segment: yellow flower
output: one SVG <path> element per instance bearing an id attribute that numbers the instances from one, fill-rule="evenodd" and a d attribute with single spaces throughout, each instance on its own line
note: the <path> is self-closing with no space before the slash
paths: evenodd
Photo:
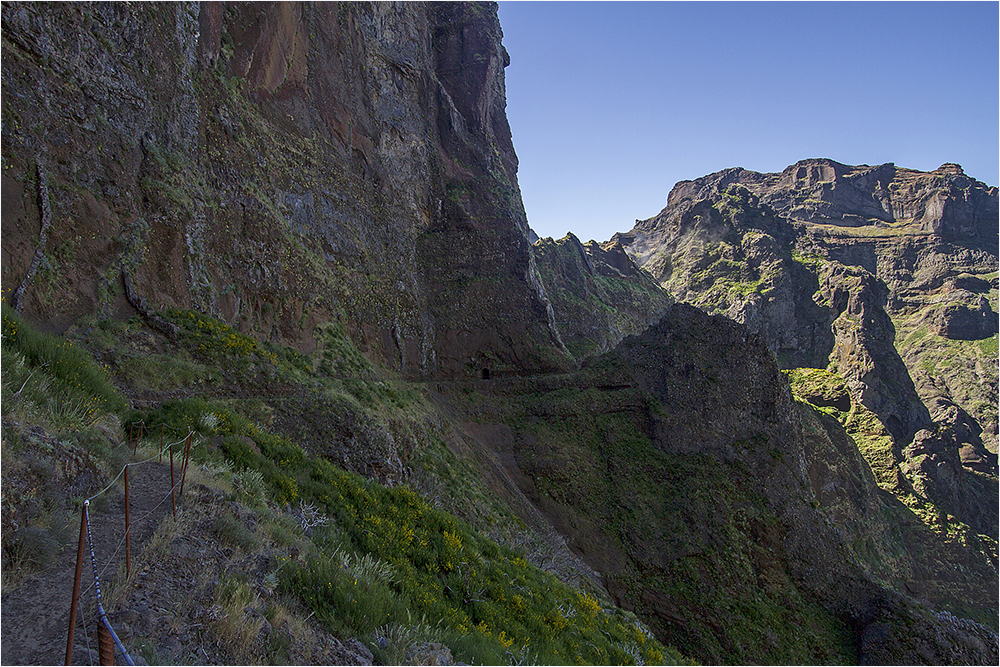
<path id="1" fill-rule="evenodd" d="M 601 605 L 597 599 L 587 594 L 578 595 L 578 605 L 582 613 L 590 616 L 594 615 L 602 609 Z"/>

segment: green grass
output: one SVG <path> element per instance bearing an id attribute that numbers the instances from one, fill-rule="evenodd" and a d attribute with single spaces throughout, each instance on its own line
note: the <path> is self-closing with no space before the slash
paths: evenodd
<path id="1" fill-rule="evenodd" d="M 836 373 L 823 369 L 798 368 L 783 371 L 788 378 L 792 390 L 796 397 L 812 403 L 816 409 L 835 418 L 854 441 L 861 453 L 868 462 L 879 486 L 892 493 L 900 493 L 904 491 L 899 483 L 892 437 L 876 415 L 852 398 L 845 379 Z M 849 407 L 845 411 L 832 407 L 835 402 Z"/>
<path id="2" fill-rule="evenodd" d="M 921 321 L 928 315 L 926 310 L 916 312 L 908 317 L 897 317 L 892 320 L 896 330 L 896 346 L 917 383 L 933 378 L 934 386 L 943 387 L 943 392 L 986 428 L 991 424 L 996 424 L 998 416 L 995 392 L 990 387 L 995 387 L 997 379 L 998 339 L 997 334 L 981 340 L 952 340 L 933 332 Z"/>
<path id="3" fill-rule="evenodd" d="M 457 517 L 431 505 L 409 486 L 386 487 L 341 469 L 321 456 L 262 426 L 267 410 L 251 401 L 188 399 L 164 402 L 143 415 L 141 437 L 156 442 L 161 424 L 171 433 L 194 432 L 193 461 L 230 471 L 234 497 L 264 512 L 289 512 L 302 504 L 329 522 L 311 529 L 304 559 L 283 563 L 277 576 L 282 594 L 296 597 L 333 633 L 371 640 L 376 629 L 387 626 L 411 627 L 428 622 L 460 661 L 505 663 L 526 658 L 552 663 L 621 663 L 683 659 L 643 632 L 634 617 L 614 609 L 604 609 L 598 601 L 529 564 L 524 553 L 495 543 Z M 446 494 L 479 498 L 470 513 L 480 526 L 493 523 L 500 508 L 479 489 L 474 470 L 462 467 L 424 422 L 433 411 L 419 392 L 401 383 L 378 379 L 378 370 L 366 362 L 340 330 L 329 329 L 320 367 L 309 379 L 321 382 L 327 401 L 315 406 L 372 432 L 373 426 L 395 434 L 396 442 L 422 442 L 412 461 L 451 475 L 441 480 Z M 264 356 L 222 325 L 202 316 L 172 313 L 176 321 L 188 320 L 184 341 L 207 360 L 253 358 L 259 363 L 282 364 L 278 355 Z M 222 542 L 246 549 L 259 539 L 228 517 L 212 527 Z"/>
<path id="4" fill-rule="evenodd" d="M 212 530 L 220 541 L 231 546 L 240 548 L 245 551 L 249 551 L 257 546 L 259 542 L 257 538 L 244 524 L 234 517 L 229 515 L 222 515 L 214 519 L 212 523 Z"/>
<path id="5" fill-rule="evenodd" d="M 821 255 L 813 253 L 803 253 L 797 248 L 793 248 L 791 252 L 791 257 L 793 261 L 808 267 L 814 270 L 818 270 L 827 259 Z"/>
<path id="6" fill-rule="evenodd" d="M 110 381 L 109 373 L 82 347 L 67 340 L 36 331 L 4 303 L 2 307 L 2 412 L 5 423 L 3 438 L 3 558 L 4 586 L 15 585 L 27 574 L 47 567 L 66 541 L 70 508 L 81 499 L 67 496 L 67 486 L 79 493 L 92 489 L 125 461 L 124 449 L 113 444 L 113 440 L 121 437 L 120 418 L 127 412 L 124 399 Z"/>
<path id="7" fill-rule="evenodd" d="M 996 360 L 1000 351 L 1000 346 L 998 346 L 998 335 L 996 334 L 988 338 L 978 341 L 978 345 L 981 355 L 987 359 L 991 359 Z"/>
<path id="8" fill-rule="evenodd" d="M 484 539 L 459 520 L 426 505 L 416 494 L 405 488 L 386 489 L 328 467 L 323 472 L 331 477 L 323 487 L 333 487 L 326 504 L 338 527 L 354 549 L 390 569 L 392 576 L 373 576 L 370 568 L 359 568 L 322 553 L 304 563 L 284 568 L 283 589 L 299 596 L 332 630 L 367 635 L 380 626 L 391 623 L 405 624 L 413 617 L 433 619 L 452 640 L 448 643 L 459 660 L 502 664 L 507 651 L 529 648 L 544 662 L 567 664 L 580 661 L 607 664 L 627 661 L 619 645 L 634 639 L 639 631 L 623 617 L 604 612 L 594 598 L 579 593 L 530 565 L 515 552 Z M 646 660 L 661 661 L 665 651 L 657 641 L 647 640 L 643 655 Z"/>
<path id="9" fill-rule="evenodd" d="M 274 409 L 260 399 L 188 399 L 167 401 L 141 412 L 128 409 L 103 369 L 77 344 L 38 334 L 4 311 L 4 408 L 8 408 L 11 382 L 31 374 L 22 397 L 34 386 L 49 399 L 66 389 L 86 402 L 100 396 L 99 413 L 106 416 L 109 402 L 132 424 L 143 448 L 158 449 L 162 431 L 173 442 L 192 432 L 192 460 L 233 491 L 229 497 L 252 508 L 264 530 L 255 533 L 234 515 L 218 516 L 208 528 L 220 544 L 249 554 L 271 542 L 295 544 L 304 553 L 298 561 L 282 561 L 271 577 L 281 594 L 298 600 L 330 631 L 340 636 L 357 636 L 375 648 L 379 628 L 396 627 L 400 633 L 432 635 L 449 646 L 458 661 L 496 664 L 527 660 L 558 664 L 583 663 L 686 662 L 682 656 L 653 639 L 633 615 L 611 608 L 528 563 L 524 552 L 489 540 L 467 522 L 430 504 L 410 486 L 387 487 L 342 469 L 266 426 Z M 470 515 L 481 525 L 495 524 L 503 509 L 483 490 L 474 470 L 453 457 L 428 420 L 435 414 L 420 392 L 401 383 L 377 379 L 379 370 L 366 363 L 340 331 L 327 342 L 342 364 L 317 371 L 276 347 L 266 348 L 211 318 L 189 311 L 172 311 L 167 315 L 183 328 L 179 342 L 196 360 L 189 363 L 194 376 L 206 373 L 254 373 L 291 380 L 302 377 L 333 400 L 329 407 L 353 429 L 385 429 L 399 445 L 420 446 L 410 460 L 453 475 L 440 481 L 446 493 L 468 495 Z M 242 607 L 258 605 L 255 585 L 236 574 L 218 587 L 216 604 L 220 611 L 210 630 L 237 656 L 247 637 Z M 5 544 L 5 553 L 32 568 L 49 535 L 35 530 Z M 309 527 L 295 525 L 296 508 L 306 507 L 325 521 Z M 50 413 L 56 408 L 51 399 L 38 406 L 38 412 Z M 106 436 L 85 445 L 96 449 Z M 99 453 L 110 462 L 114 452 L 103 451 Z M 333 369 L 345 375 L 333 378 L 326 374 Z M 146 384 L 141 374 L 134 374 L 138 385 Z M 33 384 L 44 376 L 45 386 Z"/>
<path id="10" fill-rule="evenodd" d="M 127 408 L 124 399 L 110 380 L 110 374 L 105 366 L 98 364 L 84 348 L 67 340 L 39 332 L 26 323 L 11 309 L 3 305 L 2 346 L 3 362 L 2 385 L 4 418 L 23 424 L 35 424 L 77 443 L 103 460 L 118 459 L 121 455 L 111 451 L 106 437 L 100 432 L 116 433 Z"/>
<path id="11" fill-rule="evenodd" d="M 122 413 L 126 406 L 124 399 L 111 381 L 107 368 L 95 362 L 88 351 L 68 340 L 39 332 L 25 323 L 15 311 L 3 303 L 2 310 L 2 349 L 4 357 L 4 397 L 10 399 L 16 395 L 18 399 L 32 401 L 41 408 L 60 414 L 65 425 L 82 423 L 88 425 L 103 412 Z"/>
<path id="12" fill-rule="evenodd" d="M 222 436 L 220 449 L 236 471 L 258 471 L 266 505 L 286 506 L 304 500 L 333 522 L 315 530 L 315 551 L 302 562 L 290 562 L 281 568 L 281 591 L 298 597 L 332 632 L 367 637 L 379 626 L 425 617 L 437 625 L 458 659 L 473 662 L 507 662 L 514 653 L 529 651 L 541 661 L 565 664 L 580 662 L 607 664 L 632 661 L 636 655 L 645 661 L 658 662 L 671 652 L 643 634 L 632 618 L 616 610 L 603 610 L 599 602 L 530 565 L 520 553 L 492 542 L 452 515 L 430 506 L 408 487 L 387 488 L 310 455 L 286 439 L 260 430 L 254 423 L 225 406 L 191 399 L 167 404 L 147 415 L 147 423 L 192 428 L 196 433 Z M 228 519 L 214 526 L 221 539 L 239 546 L 249 545 L 251 537 Z M 196 450 L 196 460 L 205 455 Z"/>

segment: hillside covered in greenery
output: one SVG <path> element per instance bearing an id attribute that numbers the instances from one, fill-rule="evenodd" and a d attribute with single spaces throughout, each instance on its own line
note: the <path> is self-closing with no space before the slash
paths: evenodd
<path id="1" fill-rule="evenodd" d="M 96 578 L 104 611 L 129 654 L 150 664 L 997 664 L 996 263 L 997 192 L 948 164 L 933 172 L 808 160 L 775 175 L 732 170 L 676 185 L 663 212 L 605 243 L 530 238 L 505 100 L 504 69 L 509 61 L 495 3 L 4 3 L 2 10 L 2 506 L 2 663 L 98 663 Z M 90 537 L 74 641 L 66 641 L 80 525 L 88 516 Z"/>

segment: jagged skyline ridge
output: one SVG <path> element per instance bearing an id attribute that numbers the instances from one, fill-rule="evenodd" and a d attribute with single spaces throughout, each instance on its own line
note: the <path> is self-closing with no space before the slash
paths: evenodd
<path id="1" fill-rule="evenodd" d="M 738 3 L 500 2 L 500 19 L 511 64 L 506 71 L 507 111 L 520 164 L 519 180 L 530 225 L 541 236 L 561 237 L 570 230 L 582 240 L 604 240 L 661 210 L 674 183 L 735 166 L 773 173 L 805 157 L 824 157 L 848 164 L 895 164 L 928 172 L 947 162 L 959 162 L 970 176 L 992 185 L 998 182 L 997 4 L 989 3 Z"/>

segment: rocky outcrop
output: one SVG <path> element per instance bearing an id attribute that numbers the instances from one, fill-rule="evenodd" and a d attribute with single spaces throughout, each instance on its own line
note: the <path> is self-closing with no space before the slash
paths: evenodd
<path id="1" fill-rule="evenodd" d="M 912 486 L 915 475 L 901 471 L 894 455 L 891 437 L 874 415 L 853 399 L 845 379 L 829 371 L 817 369 L 797 369 L 787 373 L 799 410 L 811 484 L 818 500 L 848 544 L 873 575 L 902 594 L 915 596 L 938 609 L 947 609 L 993 627 L 997 592 L 992 582 L 996 576 L 996 542 L 937 509 L 939 498 L 926 499 L 930 485 L 937 491 L 947 488 L 941 484 Z M 906 460 L 933 470 L 940 464 L 941 474 L 954 473 L 962 464 L 943 460 L 951 450 L 943 447 L 933 462 L 930 455 L 907 451 Z M 982 494 L 985 478 L 952 485 L 968 494 L 979 493 L 982 506 L 962 513 L 974 517 L 988 504 Z M 914 442 L 923 441 L 930 433 L 921 430 Z M 967 502 L 972 498 L 955 498 L 950 503 Z"/>
<path id="2" fill-rule="evenodd" d="M 822 279 L 819 293 L 836 316 L 831 327 L 834 334 L 834 346 L 829 355 L 829 363 L 848 380 L 853 393 L 861 403 L 878 415 L 898 442 L 906 442 L 916 430 L 931 422 L 926 408 L 920 401 L 906 368 L 894 345 L 895 329 L 883 306 L 886 297 L 883 284 L 864 268 L 829 262 L 822 267 Z"/>
<path id="3" fill-rule="evenodd" d="M 639 333 L 660 318 L 672 299 L 649 275 L 638 267 L 620 244 L 614 241 L 602 244 L 593 241 L 583 244 L 571 233 L 562 239 L 539 239 L 532 248 L 540 279 L 552 304 L 556 326 L 568 350 L 578 359 L 608 351 L 627 336 Z"/>
<path id="4" fill-rule="evenodd" d="M 953 620 L 913 600 L 906 582 L 949 580 L 965 592 L 945 599 L 950 606 L 974 599 L 977 618 L 993 618 L 995 578 L 991 559 L 983 554 L 961 561 L 969 572 L 960 574 L 937 559 L 964 547 L 948 545 L 891 495 L 879 489 L 871 469 L 837 420 L 795 400 L 762 338 L 740 324 L 675 303 L 658 323 L 623 341 L 612 352 L 590 359 L 579 372 L 525 383 L 481 386 L 482 398 L 466 399 L 479 428 L 522 492 L 564 536 L 575 553 L 599 573 L 614 602 L 641 615 L 659 637 L 702 662 L 926 663 L 994 660 L 996 637 L 978 623 Z M 797 630 L 791 642 L 783 629 L 793 622 Z M 842 395 L 833 392 L 829 399 L 845 408 Z M 899 543 L 903 533 L 913 546 Z"/>
<path id="5" fill-rule="evenodd" d="M 967 432 L 969 416 L 965 414 L 965 425 L 940 427 L 934 431 L 924 429 L 917 432 L 912 441 L 903 451 L 900 468 L 911 482 L 917 494 L 929 500 L 937 506 L 946 509 L 977 529 L 996 538 L 996 481 L 997 455 L 974 445 L 976 438 Z"/>
<path id="6" fill-rule="evenodd" d="M 780 173 L 763 174 L 739 168 L 728 169 L 693 181 L 683 181 L 675 185 L 668 198 L 668 207 L 705 198 L 713 190 L 722 191 L 732 184 L 740 184 L 759 196 L 761 201 L 783 216 L 796 221 L 850 228 L 870 226 L 908 224 L 916 232 L 970 241 L 985 248 L 996 246 L 998 210 L 996 190 L 965 175 L 959 164 L 945 164 L 931 173 L 898 167 L 891 163 L 875 166 L 850 166 L 827 159 L 807 159 L 790 166 Z"/>
<path id="7" fill-rule="evenodd" d="M 762 174 L 737 168 L 676 184 L 662 213 L 615 237 L 670 293 L 709 312 L 727 315 L 761 335 L 784 368 L 830 366 L 846 379 L 855 398 L 877 415 L 894 436 L 896 463 L 945 510 L 985 533 L 996 535 L 997 515 L 991 509 L 984 515 L 959 497 L 981 497 L 975 475 L 984 474 L 996 484 L 997 469 L 988 453 L 997 451 L 996 391 L 997 272 L 997 189 L 971 179 L 955 164 L 928 173 L 893 166 L 848 166 L 828 160 L 804 160 L 778 174 Z M 925 472 L 921 478 L 905 459 L 927 448 L 913 440 L 918 431 L 947 431 L 932 450 L 951 449 L 948 460 L 970 462 L 956 470 L 955 483 Z"/>
<path id="8" fill-rule="evenodd" d="M 261 4 L 4 5 L 3 282 L 5 296 L 23 282 L 36 249 L 46 258 L 23 298 L 24 315 L 57 331 L 82 318 L 128 317 L 132 312 L 121 283 L 122 268 L 151 308 L 190 307 L 219 316 L 241 331 L 310 352 L 323 342 L 314 332 L 325 322 L 341 322 L 367 353 L 409 377 L 462 377 L 488 367 L 496 374 L 560 369 L 567 361 L 535 273 L 516 177 L 517 164 L 505 115 L 504 68 L 508 62 L 494 4 L 401 4 L 369 3 Z M 49 172 L 53 223 L 40 248 L 35 165 L 44 161 Z"/>

